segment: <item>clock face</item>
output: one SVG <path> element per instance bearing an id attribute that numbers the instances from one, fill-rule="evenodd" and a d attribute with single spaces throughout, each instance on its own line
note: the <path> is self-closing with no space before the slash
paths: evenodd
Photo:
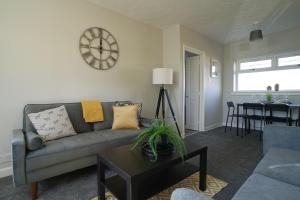
<path id="1" fill-rule="evenodd" d="M 83 58 L 87 64 L 96 69 L 101 70 L 106 70 L 112 68 L 116 63 L 118 59 L 119 55 L 119 48 L 116 40 L 112 34 L 106 30 L 101 28 L 95 27 L 91 27 L 84 31 L 84 32 L 80 38 L 79 46 L 80 52 Z"/>

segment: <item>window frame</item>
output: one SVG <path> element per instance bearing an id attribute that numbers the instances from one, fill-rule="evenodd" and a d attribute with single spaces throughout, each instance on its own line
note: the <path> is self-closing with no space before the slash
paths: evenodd
<path id="1" fill-rule="evenodd" d="M 235 61 L 233 66 L 234 70 L 233 85 L 233 93 L 264 93 L 267 91 L 263 90 L 239 90 L 238 80 L 239 76 L 239 74 L 248 73 L 265 72 L 272 71 L 276 71 L 294 69 L 300 69 L 300 64 L 295 65 L 279 66 L 278 64 L 279 58 L 288 57 L 290 57 L 300 55 L 300 51 L 293 51 L 295 52 L 290 52 L 284 53 L 265 56 L 263 56 L 252 58 L 246 58 Z M 240 67 L 241 63 L 247 62 L 260 61 L 262 60 L 271 60 L 271 67 L 252 69 L 247 69 L 241 70 Z M 290 90 L 281 90 L 277 92 L 276 93 L 295 93 L 300 94 L 300 88 L 296 90 L 292 89 Z M 275 91 L 271 91 L 273 92 L 275 93 Z"/>
<path id="2" fill-rule="evenodd" d="M 279 68 L 292 67 L 299 67 L 300 69 L 300 63 L 296 65 L 291 65 L 279 66 L 279 62 L 278 64 L 280 58 L 288 57 L 299 56 L 300 56 L 300 51 L 298 51 L 296 52 L 288 53 L 280 54 L 276 56 L 277 63 L 277 67 Z"/>
<path id="3" fill-rule="evenodd" d="M 248 59 L 244 59 L 240 60 L 236 63 L 238 63 L 238 68 L 237 68 L 239 72 L 256 72 L 256 71 L 268 69 L 273 67 L 273 61 L 272 57 L 258 57 L 256 58 Z M 262 61 L 264 60 L 271 60 L 271 67 L 260 68 L 248 69 L 241 69 L 241 63 L 252 62 L 258 61 Z"/>

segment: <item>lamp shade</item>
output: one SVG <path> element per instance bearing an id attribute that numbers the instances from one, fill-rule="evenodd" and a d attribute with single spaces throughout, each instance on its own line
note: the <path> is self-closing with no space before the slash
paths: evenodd
<path id="1" fill-rule="evenodd" d="M 155 68 L 154 70 L 153 68 L 152 84 L 157 84 L 164 85 L 173 84 L 173 69 L 167 68 Z"/>
<path id="2" fill-rule="evenodd" d="M 250 41 L 260 40 L 264 39 L 263 38 L 262 30 L 258 29 L 256 30 L 254 30 L 250 32 L 250 39 L 249 37 Z"/>

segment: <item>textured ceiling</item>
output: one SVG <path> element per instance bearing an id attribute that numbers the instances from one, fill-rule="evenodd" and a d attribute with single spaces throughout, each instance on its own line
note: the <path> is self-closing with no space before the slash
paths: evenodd
<path id="1" fill-rule="evenodd" d="M 259 22 L 264 34 L 282 31 L 293 28 L 300 27 L 300 0 L 87 0 L 101 6 L 120 13 L 136 20 L 158 27 L 163 28 L 170 25 L 177 24 L 183 25 L 203 34 L 212 39 L 222 43 L 226 43 L 245 38 L 249 36 L 249 32 L 252 28 L 255 21 Z"/>

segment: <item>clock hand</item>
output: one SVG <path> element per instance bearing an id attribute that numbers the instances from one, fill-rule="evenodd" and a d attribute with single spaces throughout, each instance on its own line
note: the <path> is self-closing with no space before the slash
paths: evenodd
<path id="1" fill-rule="evenodd" d="M 100 50 L 100 56 L 102 53 L 103 48 L 102 45 L 102 35 L 101 35 L 99 48 Z"/>
<path id="2" fill-rule="evenodd" d="M 90 48 L 99 50 L 97 49 L 99 49 L 99 45 L 98 47 L 92 46 Z"/>
<path id="3" fill-rule="evenodd" d="M 102 49 L 103 51 L 107 51 L 117 53 L 118 51 L 119 50 L 106 49 Z"/>
<path id="4" fill-rule="evenodd" d="M 113 50 L 101 48 L 100 46 L 94 47 L 96 46 L 92 46 L 89 48 L 94 49 L 101 51 L 102 49 L 102 53 L 104 51 L 114 52 L 118 52 L 118 50 Z"/>

